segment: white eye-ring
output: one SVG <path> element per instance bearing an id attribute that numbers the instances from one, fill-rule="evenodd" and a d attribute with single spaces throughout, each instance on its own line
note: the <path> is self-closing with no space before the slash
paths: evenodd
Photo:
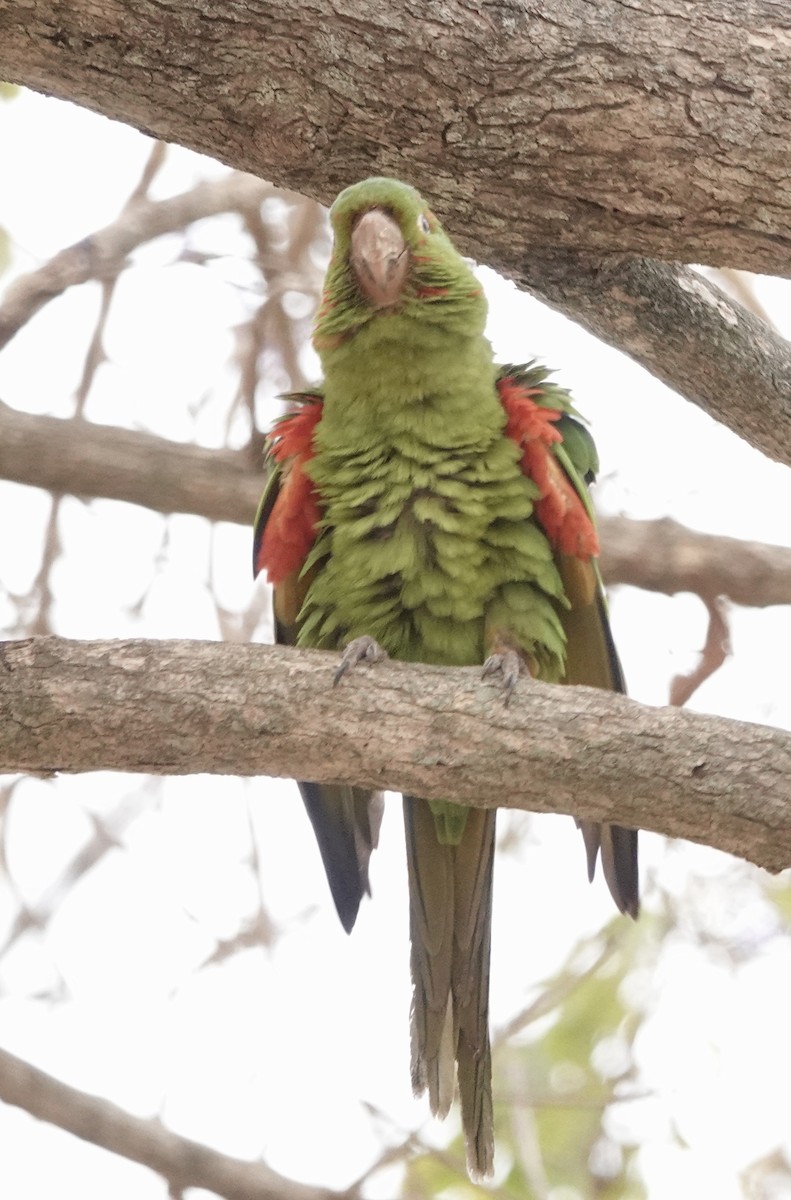
<path id="1" fill-rule="evenodd" d="M 427 216 L 422 212 L 418 217 L 418 226 L 423 233 L 428 234 L 432 230 Z"/>

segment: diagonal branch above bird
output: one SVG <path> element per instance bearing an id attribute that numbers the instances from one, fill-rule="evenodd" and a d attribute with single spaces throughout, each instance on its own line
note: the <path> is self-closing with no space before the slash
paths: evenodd
<path id="1" fill-rule="evenodd" d="M 484 332 L 487 308 L 481 285 L 416 190 L 392 179 L 372 178 L 342 191 L 330 210 L 335 242 L 312 335 L 325 375 L 316 391 L 290 397 L 293 407 L 268 437 L 270 474 L 255 523 L 254 570 L 266 572 L 273 587 L 277 641 L 344 652 L 336 681 L 361 659 L 393 658 L 449 666 L 480 664 L 485 674 L 500 676 L 506 704 L 520 672 L 547 681 L 625 690 L 596 561 L 598 542 L 587 487 L 598 465 L 593 440 L 564 393 L 537 364 L 498 366 Z M 493 1170 L 493 1141 L 488 1005 L 495 812 L 404 795 L 412 951 L 412 1080 L 416 1093 L 428 1092 L 432 1113 L 446 1115 L 458 1081 L 469 1168 L 478 1177 Z M 378 839 L 381 799 L 359 787 L 300 783 L 340 919 L 350 931 L 368 884 L 368 864 Z M 606 881 L 620 911 L 638 916 L 637 832 L 581 820 L 590 876 L 600 855 Z"/>

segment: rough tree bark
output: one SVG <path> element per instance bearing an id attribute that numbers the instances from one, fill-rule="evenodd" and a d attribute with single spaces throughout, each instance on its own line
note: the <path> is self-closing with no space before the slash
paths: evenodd
<path id="1" fill-rule="evenodd" d="M 536 243 L 746 267 L 791 274 L 791 183 L 786 152 L 791 140 L 791 12 L 785 0 L 644 0 L 626 5 L 615 0 L 494 0 L 382 5 L 373 0 L 230 0 L 220 7 L 206 0 L 134 0 L 121 4 L 28 0 L 0 14 L 0 73 L 204 152 L 325 201 L 352 180 L 374 172 L 406 174 L 455 214 L 469 246 L 489 246 L 492 266 L 508 269 Z"/>
<path id="2" fill-rule="evenodd" d="M 672 268 L 657 276 L 650 263 L 621 266 L 614 256 L 639 255 L 791 274 L 791 177 L 786 164 L 791 135 L 791 10 L 778 0 L 709 1 L 703 14 L 695 0 L 601 0 L 485 1 L 441 0 L 428 14 L 424 6 L 306 0 L 209 5 L 203 0 L 134 0 L 122 6 L 63 0 L 55 11 L 42 0 L 0 11 L 0 75 L 72 99 L 326 201 L 352 180 L 377 172 L 409 177 L 433 199 L 461 246 L 582 322 L 736 429 L 765 453 L 791 463 L 791 356 L 768 330 L 744 328 L 737 304 L 692 290 Z M 747 381 L 735 413 L 728 399 L 736 383 Z"/>
<path id="3" fill-rule="evenodd" d="M 727 850 L 775 871 L 791 865 L 791 734 L 777 730 L 667 709 L 652 709 L 599 689 L 553 687 L 524 680 L 507 706 L 497 685 L 482 681 L 480 668 L 450 669 L 390 662 L 359 669 L 336 689 L 330 683 L 337 656 L 282 647 L 238 646 L 206 642 L 72 642 L 54 637 L 0 643 L 0 771 L 54 772 L 111 769 L 162 774 L 214 773 L 283 775 L 321 781 L 338 780 L 470 804 L 575 814 L 688 838 Z"/>

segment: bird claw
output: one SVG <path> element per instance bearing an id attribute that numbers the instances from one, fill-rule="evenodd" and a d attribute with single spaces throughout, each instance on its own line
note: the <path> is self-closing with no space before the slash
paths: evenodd
<path id="1" fill-rule="evenodd" d="M 526 667 L 521 656 L 514 649 L 506 649 L 492 654 L 485 660 L 482 671 L 482 678 L 486 679 L 491 676 L 500 676 L 501 681 L 504 692 L 504 703 L 508 707 L 517 682 Z"/>
<path id="2" fill-rule="evenodd" d="M 365 635 L 354 639 L 346 647 L 334 675 L 333 686 L 337 685 L 345 674 L 353 667 L 361 662 L 374 663 L 387 659 L 388 655 L 381 645 L 372 637 Z"/>

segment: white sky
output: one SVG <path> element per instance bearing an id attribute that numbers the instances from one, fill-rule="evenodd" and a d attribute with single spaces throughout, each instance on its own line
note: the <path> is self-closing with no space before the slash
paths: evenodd
<path id="1" fill-rule="evenodd" d="M 337 924 L 304 815 L 287 783 L 194 777 L 167 782 L 162 798 L 149 788 L 146 813 L 119 834 L 122 845 L 71 892 L 49 928 L 47 954 L 29 937 L 0 964 L 0 1044 L 84 1090 L 108 1096 L 132 1113 L 161 1115 L 175 1130 L 239 1156 L 263 1154 L 286 1175 L 341 1186 L 375 1159 L 381 1139 L 360 1098 L 386 1113 L 388 1137 L 428 1121 L 409 1089 L 407 918 L 398 804 L 391 800 L 372 875 L 376 902 L 364 906 L 352 939 Z M 740 1197 L 739 1174 L 750 1162 L 782 1146 L 791 1157 L 786 1081 L 791 1077 L 789 941 L 751 883 L 754 873 L 705 848 L 670 846 L 644 835 L 642 858 L 650 912 L 653 877 L 754 952 L 737 965 L 716 961 L 686 936 L 674 938 L 644 989 L 652 1011 L 637 1048 L 647 1100 L 619 1108 L 617 1118 L 643 1146 L 640 1163 L 653 1198 Z M 491 335 L 498 356 L 514 362 L 534 356 L 555 367 L 593 427 L 602 461 L 599 507 L 639 517 L 671 516 L 701 530 L 790 545 L 791 472 L 767 460 L 626 359 L 485 271 L 492 306 Z M 186 440 L 196 436 L 190 404 L 210 392 L 196 435 L 207 445 L 220 445 L 233 381 L 227 366 L 234 326 L 252 310 L 244 241 L 232 221 L 194 234 L 224 256 L 207 268 L 170 264 L 177 241 L 168 237 L 143 250 L 119 287 L 105 341 L 109 356 L 91 393 L 88 417 Z M 71 637 L 219 637 L 216 612 L 206 584 L 211 555 L 221 604 L 238 612 L 250 605 L 249 531 L 181 515 L 170 519 L 126 504 L 64 500 L 60 527 L 66 552 L 55 565 L 54 631 Z M 141 135 L 73 107 L 27 94 L 0 108 L 0 223 L 14 238 L 13 273 L 29 269 L 114 217 L 140 174 L 151 143 Z M 611 905 L 602 882 L 587 885 L 581 843 L 570 819 L 533 818 L 522 850 L 498 863 L 493 961 L 492 1020 L 501 1026 L 566 958 L 575 942 L 611 919 Z M 123 796 L 147 784 L 105 774 L 23 784 L 9 816 L 9 858 L 16 886 L 32 905 L 91 831 L 90 814 L 112 814 Z M 82 1199 L 164 1196 L 159 1178 L 0 1105 L 0 1195 L 22 1200 L 57 1194 L 64 1178 L 78 1180 Z M 0 357 L 0 399 L 21 410 L 68 416 L 98 304 L 98 288 L 88 284 L 48 306 Z M 791 728 L 791 612 L 778 608 L 732 612 L 733 658 L 695 695 L 692 708 Z M 665 598 L 624 588 L 612 597 L 613 624 L 633 697 L 663 704 L 671 676 L 693 664 L 705 633 L 705 609 L 696 597 Z M 1 590 L 25 592 L 38 568 L 49 500 L 40 492 L 0 482 L 0 622 L 7 627 L 15 612 Z M 288 931 L 271 952 L 254 948 L 216 969 L 193 970 L 255 905 L 248 811 L 252 816 L 265 906 Z M 225 168 L 174 147 L 153 194 L 166 195 Z M 761 279 L 758 293 L 783 333 L 791 333 L 790 285 Z M 55 980 L 54 961 L 69 991 L 62 1004 L 37 999 Z M 0 934 L 16 900 L 0 882 Z M 373 1196 L 392 1195 L 394 1177 L 381 1176 L 370 1187 Z M 167 533 L 165 560 L 155 576 L 153 562 Z"/>

